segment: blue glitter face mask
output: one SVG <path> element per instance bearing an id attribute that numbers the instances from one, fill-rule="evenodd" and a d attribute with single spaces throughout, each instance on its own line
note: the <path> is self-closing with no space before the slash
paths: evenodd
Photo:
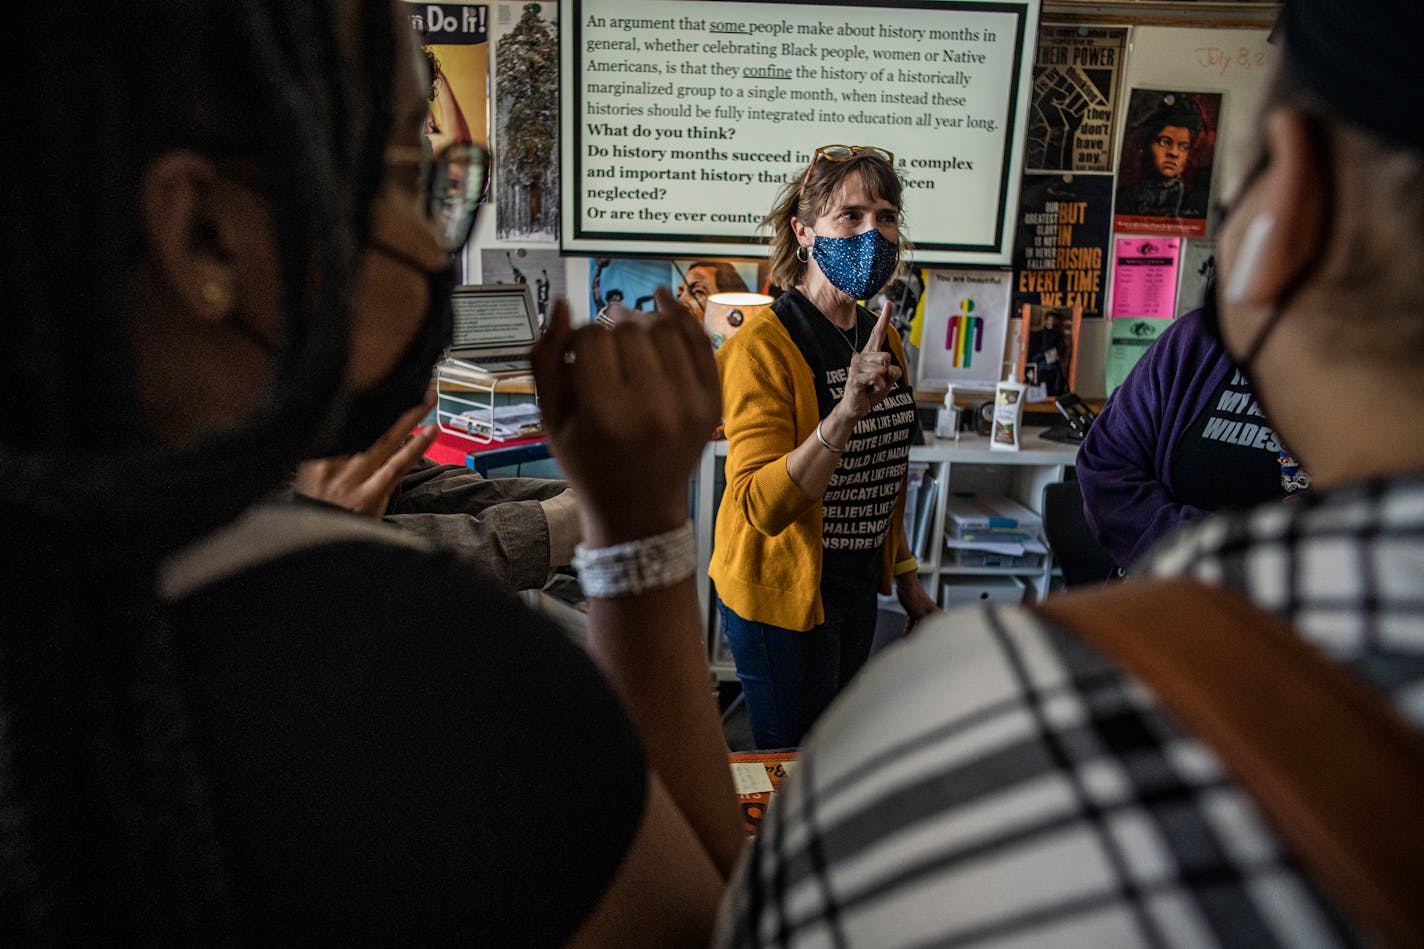
<path id="1" fill-rule="evenodd" d="M 837 289 L 856 300 L 863 300 L 873 295 L 885 285 L 898 265 L 898 246 L 885 238 L 877 228 L 873 227 L 862 233 L 851 237 L 835 238 L 815 236 L 811 254 L 825 276 Z"/>

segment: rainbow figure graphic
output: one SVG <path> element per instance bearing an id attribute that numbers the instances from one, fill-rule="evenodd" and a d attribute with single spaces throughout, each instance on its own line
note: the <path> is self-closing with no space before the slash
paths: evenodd
<path id="1" fill-rule="evenodd" d="M 961 312 L 949 318 L 945 345 L 952 358 L 952 367 L 966 369 L 971 367 L 974 354 L 983 351 L 983 337 L 984 321 L 982 317 L 970 315 L 976 307 L 972 299 L 967 298 L 960 301 L 959 308 Z"/>

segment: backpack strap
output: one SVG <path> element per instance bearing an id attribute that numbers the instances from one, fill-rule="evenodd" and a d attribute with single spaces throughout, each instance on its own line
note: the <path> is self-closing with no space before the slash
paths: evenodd
<path id="1" fill-rule="evenodd" d="M 1134 580 L 1049 598 L 1035 608 L 1040 615 L 1085 640 L 1151 689 L 1167 710 L 1188 731 L 1212 749 L 1312 874 L 1365 928 L 1397 946 L 1424 944 L 1424 737 L 1380 695 L 1285 624 L 1237 593 L 1187 580 Z"/>

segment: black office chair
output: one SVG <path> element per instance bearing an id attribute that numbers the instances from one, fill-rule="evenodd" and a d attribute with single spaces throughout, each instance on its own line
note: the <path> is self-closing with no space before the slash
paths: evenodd
<path id="1" fill-rule="evenodd" d="M 1042 512 L 1046 539 L 1062 572 L 1064 583 L 1069 588 L 1101 583 L 1118 575 L 1117 565 L 1096 539 L 1084 515 L 1081 490 L 1077 480 L 1046 484 L 1043 494 Z"/>

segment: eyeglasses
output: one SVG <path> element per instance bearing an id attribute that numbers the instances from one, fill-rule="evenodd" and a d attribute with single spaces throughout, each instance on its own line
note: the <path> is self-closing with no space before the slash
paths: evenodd
<path id="1" fill-rule="evenodd" d="M 416 165 L 419 170 L 418 189 L 424 197 L 425 212 L 443 248 L 453 253 L 466 244 L 477 220 L 479 209 L 486 199 L 490 164 L 488 150 L 473 144 L 449 145 L 436 156 L 425 147 L 393 145 L 387 148 L 385 159 L 388 164 Z"/>
<path id="2" fill-rule="evenodd" d="M 800 190 L 803 194 L 816 163 L 822 158 L 834 162 L 845 162 L 863 154 L 879 159 L 893 166 L 894 160 L 893 153 L 885 149 L 875 146 L 833 144 L 817 148 L 803 178 Z"/>

